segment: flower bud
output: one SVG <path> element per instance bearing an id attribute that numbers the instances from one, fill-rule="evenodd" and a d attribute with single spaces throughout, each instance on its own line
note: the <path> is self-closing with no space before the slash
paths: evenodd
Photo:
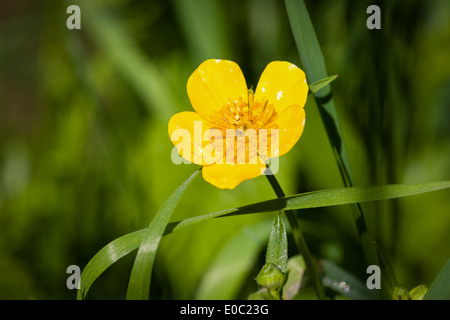
<path id="1" fill-rule="evenodd" d="M 395 287 L 394 291 L 392 295 L 392 299 L 395 300 L 409 300 L 409 294 L 407 290 L 407 289 L 400 287 Z"/>
<path id="2" fill-rule="evenodd" d="M 423 300 L 424 297 L 428 290 L 428 288 L 424 285 L 419 285 L 411 290 L 409 293 L 410 299 L 413 300 Z"/>
<path id="3" fill-rule="evenodd" d="M 258 275 L 256 279 L 257 283 L 262 287 L 266 288 L 270 290 L 278 289 L 280 287 L 285 283 L 286 277 L 278 267 L 271 263 L 268 263 L 263 266 Z"/>
<path id="4" fill-rule="evenodd" d="M 274 300 L 274 298 L 267 288 L 263 288 L 258 291 L 250 294 L 247 299 L 250 300 Z"/>

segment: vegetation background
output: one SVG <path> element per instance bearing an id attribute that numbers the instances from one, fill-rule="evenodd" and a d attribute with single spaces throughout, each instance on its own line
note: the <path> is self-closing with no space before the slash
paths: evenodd
<path id="1" fill-rule="evenodd" d="M 204 59 L 217 58 L 233 60 L 241 66 L 249 85 L 255 87 L 263 68 L 272 60 L 287 60 L 301 67 L 284 4 L 275 0 L 248 0 L 244 1 L 192 0 L 153 1 L 133 0 L 62 1 L 5 0 L 0 5 L 0 299 L 75 299 L 77 293 L 66 288 L 67 266 L 79 265 L 82 269 L 98 250 L 117 237 L 147 226 L 163 202 L 197 167 L 193 165 L 174 165 L 171 160 L 172 145 L 167 134 L 168 119 L 177 112 L 191 109 L 186 90 L 187 78 Z M 331 85 L 356 184 L 417 183 L 450 179 L 450 2 L 445 0 L 375 1 L 325 0 L 306 2 L 330 74 L 340 74 Z M 264 262 L 264 251 L 273 218 L 271 213 L 215 219 L 163 238 L 157 256 L 152 280 L 151 299 L 244 298 L 258 288 L 254 278 Z M 450 255 L 449 190 L 404 199 L 362 204 L 371 230 L 391 262 L 399 284 L 409 289 L 423 283 L 429 286 Z M 305 132 L 295 148 L 281 159 L 277 176 L 287 195 L 342 186 L 342 181 L 314 101 L 307 99 Z M 301 210 L 301 225 L 312 254 L 332 261 L 365 281 L 367 269 L 348 206 Z M 276 197 L 265 177 L 246 181 L 233 190 L 219 190 L 198 177 L 187 190 L 173 216 L 177 220 Z M 107 270 L 94 284 L 87 296 L 91 299 L 124 299 L 134 254 L 130 254 Z M 381 6 L 382 30 L 368 30 L 366 8 L 372 4 Z M 81 7 L 81 30 L 68 30 L 66 9 L 72 3 Z"/>

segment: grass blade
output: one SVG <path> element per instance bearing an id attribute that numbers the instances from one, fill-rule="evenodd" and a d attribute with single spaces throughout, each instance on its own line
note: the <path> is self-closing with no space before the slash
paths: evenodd
<path id="1" fill-rule="evenodd" d="M 423 299 L 425 300 L 450 300 L 450 259 L 448 259 L 446 263 L 437 276 L 431 285 Z"/>
<path id="2" fill-rule="evenodd" d="M 100 250 L 88 263 L 83 270 L 80 281 L 80 289 L 77 294 L 77 299 L 81 300 L 85 299 L 90 288 L 93 283 L 104 271 L 121 258 L 125 256 L 132 251 L 138 248 L 144 236 L 146 229 L 143 229 L 138 231 L 125 235 L 114 240 Z"/>
<path id="3" fill-rule="evenodd" d="M 320 80 L 328 77 L 325 63 L 319 43 L 317 38 L 305 4 L 303 0 L 285 0 L 289 20 L 294 37 L 303 65 L 309 83 L 313 83 Z M 336 160 L 345 186 L 354 186 L 354 182 L 351 171 L 345 145 L 343 140 L 335 106 L 332 97 L 330 84 L 314 93 L 315 99 L 330 142 Z M 376 249 L 373 245 L 374 239 L 368 231 L 361 206 L 357 204 L 352 207 L 354 220 L 363 249 L 366 260 L 369 265 L 376 265 L 381 266 Z M 392 287 L 392 284 L 387 283 L 385 277 L 382 277 L 382 286 L 381 293 L 384 299 L 390 299 L 391 293 L 386 291 L 386 288 Z"/>
<path id="4" fill-rule="evenodd" d="M 144 237 L 141 243 L 131 272 L 127 293 L 127 299 L 141 300 L 148 299 L 150 287 L 152 270 L 157 250 L 161 239 L 172 214 L 177 204 L 187 187 L 198 174 L 201 170 L 197 170 L 179 187 L 175 191 L 165 202 L 155 216 L 146 230 Z"/>
<path id="5" fill-rule="evenodd" d="M 435 182 L 411 185 L 394 185 L 363 187 L 344 188 L 318 191 L 260 202 L 237 208 L 232 208 L 200 216 L 190 218 L 180 221 L 169 223 L 165 229 L 163 236 L 214 218 L 236 215 L 270 212 L 274 212 L 287 209 L 301 209 L 314 208 L 337 205 L 343 205 L 358 202 L 384 200 L 415 195 L 443 189 L 450 188 L 450 181 L 444 181 L 440 182 Z M 78 299 L 84 299 L 94 281 L 110 266 L 121 258 L 139 247 L 145 236 L 147 236 L 148 227 L 123 236 L 114 240 L 98 252 L 89 262 L 84 269 L 81 276 L 80 289 L 78 292 Z M 447 269 L 450 269 L 449 264 L 447 261 Z M 430 289 L 432 292 L 438 289 Z"/>
<path id="6" fill-rule="evenodd" d="M 450 181 L 443 181 L 418 184 L 398 184 L 379 186 L 341 188 L 317 191 L 280 198 L 265 201 L 251 204 L 237 208 L 233 208 L 217 212 L 191 218 L 176 222 L 169 223 L 166 230 L 165 234 L 181 230 L 185 228 L 210 219 L 220 217 L 237 215 L 279 211 L 284 210 L 290 210 L 316 208 L 339 205 L 346 205 L 369 201 L 374 201 L 385 200 L 416 195 L 428 192 L 450 188 Z"/>

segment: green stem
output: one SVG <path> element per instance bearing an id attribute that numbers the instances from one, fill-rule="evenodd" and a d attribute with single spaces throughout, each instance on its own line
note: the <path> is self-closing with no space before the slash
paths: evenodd
<path id="1" fill-rule="evenodd" d="M 310 252 L 300 228 L 294 212 L 293 210 L 284 210 L 285 214 L 290 225 L 292 234 L 297 247 L 299 251 L 303 256 L 306 266 L 307 271 L 311 277 L 314 287 L 316 293 L 319 300 L 326 300 L 321 280 L 318 273 L 316 269 Z M 268 166 L 267 167 L 267 172 L 266 176 L 278 198 L 282 198 L 286 196 L 280 185 Z"/>

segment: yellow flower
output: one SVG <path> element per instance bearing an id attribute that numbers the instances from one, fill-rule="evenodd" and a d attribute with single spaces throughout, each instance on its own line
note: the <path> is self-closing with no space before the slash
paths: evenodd
<path id="1" fill-rule="evenodd" d="M 284 155 L 294 146 L 302 134 L 305 122 L 304 106 L 309 91 L 304 72 L 293 64 L 283 61 L 275 61 L 268 64 L 261 76 L 255 91 L 249 90 L 241 70 L 237 64 L 231 61 L 210 59 L 203 62 L 188 79 L 187 88 L 188 95 L 195 112 L 183 112 L 176 114 L 170 119 L 168 131 L 172 141 L 176 147 L 176 152 L 181 155 L 185 162 L 203 165 L 202 173 L 205 180 L 219 188 L 234 189 L 241 181 L 256 177 L 264 173 L 267 161 Z"/>

